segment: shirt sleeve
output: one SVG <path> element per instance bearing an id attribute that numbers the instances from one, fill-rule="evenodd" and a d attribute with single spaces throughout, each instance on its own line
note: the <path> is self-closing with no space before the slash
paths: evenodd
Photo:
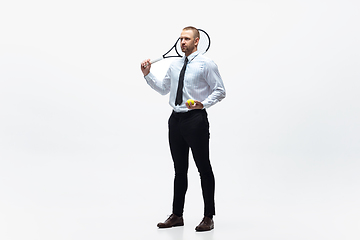
<path id="1" fill-rule="evenodd" d="M 208 84 L 209 85 L 211 90 L 211 94 L 203 101 L 202 102 L 204 108 L 208 108 L 225 98 L 226 94 L 225 88 L 220 74 L 217 65 L 211 60 L 206 64 L 205 75 L 205 80 Z"/>
<path id="2" fill-rule="evenodd" d="M 162 95 L 165 95 L 169 93 L 170 91 L 170 77 L 169 73 L 170 69 L 169 69 L 166 75 L 162 81 L 156 78 L 156 76 L 151 73 L 151 72 L 147 75 L 144 77 L 148 85 L 156 91 Z"/>

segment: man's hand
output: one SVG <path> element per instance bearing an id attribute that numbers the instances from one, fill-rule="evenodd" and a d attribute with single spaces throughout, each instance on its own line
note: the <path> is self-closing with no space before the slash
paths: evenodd
<path id="1" fill-rule="evenodd" d="M 146 59 L 148 60 L 144 60 L 141 64 L 141 71 L 143 72 L 144 76 L 148 75 L 150 72 L 151 64 L 150 59 Z"/>
<path id="2" fill-rule="evenodd" d="M 203 105 L 200 101 L 194 100 L 194 104 L 189 105 L 189 104 L 187 101 L 186 104 L 187 108 L 190 109 L 203 109 Z"/>

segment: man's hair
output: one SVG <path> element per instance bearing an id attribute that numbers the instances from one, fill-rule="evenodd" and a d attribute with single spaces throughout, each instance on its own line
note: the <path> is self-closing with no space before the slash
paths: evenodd
<path id="1" fill-rule="evenodd" d="M 200 40 L 200 35 L 198 29 L 194 27 L 190 26 L 186 27 L 182 30 L 192 30 L 194 35 L 194 39 L 199 38 Z"/>

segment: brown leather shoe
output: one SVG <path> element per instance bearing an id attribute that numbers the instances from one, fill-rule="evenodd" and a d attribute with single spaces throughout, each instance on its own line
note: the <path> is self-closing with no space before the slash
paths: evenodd
<path id="1" fill-rule="evenodd" d="M 183 217 L 179 217 L 174 214 L 171 214 L 167 220 L 163 223 L 159 223 L 156 225 L 160 228 L 169 228 L 177 226 L 184 226 L 184 224 Z"/>
<path id="2" fill-rule="evenodd" d="M 214 223 L 213 219 L 210 218 L 205 216 L 201 222 L 195 229 L 197 231 L 209 231 L 213 229 L 214 229 Z"/>

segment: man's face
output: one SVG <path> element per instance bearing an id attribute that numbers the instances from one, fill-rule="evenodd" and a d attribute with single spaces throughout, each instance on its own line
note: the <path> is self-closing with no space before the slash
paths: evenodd
<path id="1" fill-rule="evenodd" d="M 186 56 L 190 56 L 189 55 L 197 50 L 197 45 L 199 40 L 198 38 L 194 39 L 194 34 L 192 30 L 183 30 L 180 37 L 180 44 L 182 52 L 184 52 Z"/>

